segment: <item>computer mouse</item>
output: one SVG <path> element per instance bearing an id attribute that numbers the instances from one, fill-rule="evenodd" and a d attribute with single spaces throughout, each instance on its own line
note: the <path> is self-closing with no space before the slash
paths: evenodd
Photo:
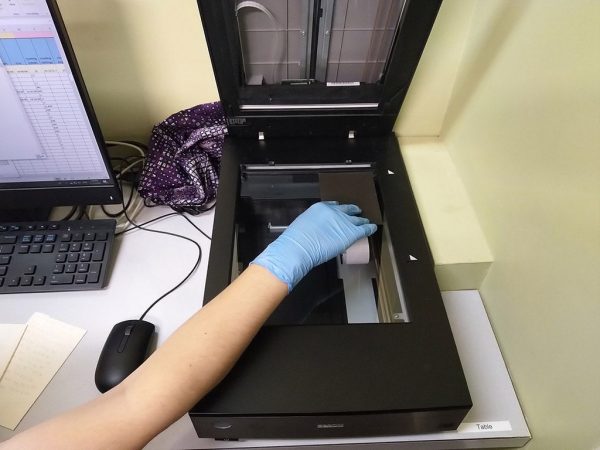
<path id="1" fill-rule="evenodd" d="M 128 320 L 116 324 L 111 331 L 105 343 L 99 358 L 95 373 L 95 383 L 99 391 L 103 393 L 111 389 L 122 381 L 144 362 L 155 327 L 152 323 L 141 320 Z"/>

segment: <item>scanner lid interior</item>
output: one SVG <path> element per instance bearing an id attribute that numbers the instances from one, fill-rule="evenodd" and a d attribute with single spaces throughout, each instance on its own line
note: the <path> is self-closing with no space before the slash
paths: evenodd
<path id="1" fill-rule="evenodd" d="M 351 132 L 356 135 L 384 135 L 391 131 L 442 0 L 265 0 L 255 1 L 233 0 L 222 1 L 198 0 L 212 63 L 230 134 L 234 136 L 255 136 L 260 132 L 267 136 L 291 136 L 308 135 L 347 136 Z"/>

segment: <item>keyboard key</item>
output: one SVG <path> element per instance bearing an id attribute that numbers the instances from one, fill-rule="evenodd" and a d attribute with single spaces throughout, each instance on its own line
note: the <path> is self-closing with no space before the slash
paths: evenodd
<path id="1" fill-rule="evenodd" d="M 33 282 L 33 277 L 31 276 L 24 276 L 21 280 L 21 286 L 31 286 Z"/>
<path id="2" fill-rule="evenodd" d="M 46 277 L 44 276 L 37 276 L 34 278 L 33 285 L 37 286 L 44 285 L 45 283 Z"/>
<path id="3" fill-rule="evenodd" d="M 59 225 L 60 224 L 54 223 L 49 225 L 48 229 L 53 230 L 58 230 L 60 228 Z"/>
<path id="4" fill-rule="evenodd" d="M 52 285 L 73 284 L 74 276 L 70 274 L 64 274 L 60 275 L 52 275 L 50 278 L 50 284 Z"/>
<path id="5" fill-rule="evenodd" d="M 11 225 L 8 227 L 9 231 L 18 231 L 20 230 L 20 226 L 18 225 Z"/>
<path id="6" fill-rule="evenodd" d="M 75 273 L 77 269 L 77 264 L 71 263 L 69 263 L 65 265 L 65 273 Z"/>
<path id="7" fill-rule="evenodd" d="M 72 238 L 71 234 L 67 232 L 61 234 L 59 239 L 60 239 L 61 242 L 70 242 Z"/>
<path id="8" fill-rule="evenodd" d="M 86 234 L 85 232 L 84 239 L 86 241 L 94 241 L 96 238 L 96 233 L 92 232 L 87 232 Z"/>
<path id="9" fill-rule="evenodd" d="M 8 282 L 8 286 L 12 287 L 19 286 L 20 282 L 20 277 L 12 277 L 14 278 L 10 278 Z"/>
<path id="10" fill-rule="evenodd" d="M 96 243 L 96 244 L 92 254 L 92 260 L 95 261 L 101 261 L 103 260 L 106 244 L 107 243 L 101 242 Z"/>
<path id="11" fill-rule="evenodd" d="M 31 265 L 27 266 L 24 272 L 25 275 L 31 275 L 35 274 L 37 267 L 36 265 Z"/>
<path id="12" fill-rule="evenodd" d="M 17 248 L 17 253 L 21 254 L 25 254 L 29 253 L 30 247 L 29 245 L 19 245 Z"/>
<path id="13" fill-rule="evenodd" d="M 36 229 L 35 225 L 33 225 L 29 224 L 31 225 L 27 225 L 23 228 L 27 231 L 34 231 Z"/>
<path id="14" fill-rule="evenodd" d="M 15 244 L 17 241 L 17 236 L 15 235 L 2 235 L 4 236 L 0 236 L 0 244 Z"/>
<path id="15" fill-rule="evenodd" d="M 97 283 L 99 279 L 102 265 L 99 263 L 94 263 L 90 264 L 90 269 L 88 275 L 88 282 L 91 283 Z"/>
<path id="16" fill-rule="evenodd" d="M 8 268 L 7 266 L 0 266 L 0 276 L 5 276 L 7 272 Z"/>
<path id="17" fill-rule="evenodd" d="M 92 253 L 90 252 L 84 252 L 80 254 L 80 261 L 83 262 L 90 262 L 92 257 Z"/>
<path id="18" fill-rule="evenodd" d="M 67 261 L 71 263 L 80 261 L 79 260 L 79 253 L 69 253 L 67 259 Z"/>
<path id="19" fill-rule="evenodd" d="M 33 239 L 33 236 L 31 235 L 23 235 L 21 239 L 21 243 L 26 244 L 32 243 Z"/>
<path id="20" fill-rule="evenodd" d="M 9 264 L 11 260 L 11 256 L 6 255 L 2 255 L 1 257 L 0 255 L 0 265 L 7 265 Z"/>
<path id="21" fill-rule="evenodd" d="M 108 234 L 105 232 L 98 232 L 96 236 L 96 239 L 99 241 L 106 241 L 108 238 Z"/>
<path id="22" fill-rule="evenodd" d="M 70 246 L 68 243 L 61 243 L 58 248 L 58 251 L 61 252 L 69 252 Z"/>
<path id="23" fill-rule="evenodd" d="M 8 227 L 4 225 L 0 225 L 0 232 L 4 232 L 8 230 Z"/>
<path id="24" fill-rule="evenodd" d="M 56 274 L 60 274 L 64 272 L 65 265 L 63 264 L 57 264 L 54 266 L 53 273 Z"/>
<path id="25" fill-rule="evenodd" d="M 45 236 L 45 242 L 49 243 L 53 243 L 56 242 L 57 238 L 57 235 L 55 234 L 49 234 Z"/>
<path id="26" fill-rule="evenodd" d="M 8 245 L 4 244 L 6 245 L 0 245 L 0 255 L 5 255 L 12 254 L 14 251 L 15 246 L 13 245 Z"/>
<path id="27" fill-rule="evenodd" d="M 81 251 L 82 245 L 81 243 L 71 243 L 69 251 L 72 252 L 77 252 Z"/>
<path id="28" fill-rule="evenodd" d="M 87 242 L 83 244 L 82 250 L 85 252 L 91 252 L 94 248 L 94 244 L 91 242 Z"/>
<path id="29" fill-rule="evenodd" d="M 36 243 L 43 243 L 45 238 L 45 236 L 43 235 L 34 235 L 33 238 L 33 242 Z"/>
<path id="30" fill-rule="evenodd" d="M 4 278 L 0 278 L 0 287 L 2 287 L 4 283 Z"/>
<path id="31" fill-rule="evenodd" d="M 77 272 L 80 273 L 87 273 L 89 270 L 89 266 L 91 266 L 87 263 L 79 263 L 77 268 Z"/>
<path id="32" fill-rule="evenodd" d="M 73 234 L 72 240 L 75 242 L 79 242 L 83 241 L 84 234 L 81 232 L 77 232 Z"/>
<path id="33" fill-rule="evenodd" d="M 80 273 L 76 274 L 74 280 L 76 285 L 77 284 L 82 284 L 86 283 L 87 279 L 87 275 L 84 273 Z"/>
<path id="34" fill-rule="evenodd" d="M 45 224 L 39 224 L 36 226 L 37 230 L 45 230 L 47 229 L 47 225 Z"/>
<path id="35" fill-rule="evenodd" d="M 50 253 L 54 252 L 54 244 L 44 244 L 42 250 L 43 253 Z"/>
<path id="36" fill-rule="evenodd" d="M 65 253 L 61 253 L 57 254 L 55 261 L 57 263 L 63 263 L 67 261 L 67 254 Z"/>
<path id="37" fill-rule="evenodd" d="M 39 244 L 32 244 L 30 248 L 30 253 L 40 253 L 42 248 L 43 247 Z"/>

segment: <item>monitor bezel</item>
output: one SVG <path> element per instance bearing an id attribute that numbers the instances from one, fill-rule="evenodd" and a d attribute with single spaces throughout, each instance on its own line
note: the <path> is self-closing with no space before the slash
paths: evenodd
<path id="1" fill-rule="evenodd" d="M 0 187 L 0 210 L 5 210 L 29 208 L 48 208 L 58 206 L 93 205 L 98 204 L 116 204 L 122 202 L 120 189 L 111 167 L 110 162 L 102 133 L 84 82 L 56 0 L 45 0 L 65 54 L 94 135 L 103 161 L 108 171 L 108 183 L 100 185 L 93 185 L 84 184 L 72 186 L 66 185 L 55 185 L 49 186 L 47 181 L 37 183 L 33 182 L 14 183 L 14 187 Z"/>

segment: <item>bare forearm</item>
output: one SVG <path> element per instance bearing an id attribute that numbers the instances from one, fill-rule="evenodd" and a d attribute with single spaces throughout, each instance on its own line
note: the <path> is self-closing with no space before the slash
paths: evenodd
<path id="1" fill-rule="evenodd" d="M 144 364 L 122 383 L 104 395 L 81 407 L 24 432 L 5 444 L 9 448 L 35 448 L 41 445 L 45 448 L 140 448 L 161 431 L 184 414 L 226 375 L 265 321 L 287 293 L 287 286 L 261 266 L 250 266 L 238 279 L 179 328 Z"/>
<path id="2" fill-rule="evenodd" d="M 261 267 L 251 265 L 239 278 L 174 333 L 164 345 L 156 351 L 142 367 L 124 382 L 129 394 L 137 402 L 152 398 L 147 407 L 174 420 L 182 415 L 220 381 L 232 367 L 265 321 L 287 293 L 287 286 Z M 167 404 L 168 413 L 164 410 Z"/>

